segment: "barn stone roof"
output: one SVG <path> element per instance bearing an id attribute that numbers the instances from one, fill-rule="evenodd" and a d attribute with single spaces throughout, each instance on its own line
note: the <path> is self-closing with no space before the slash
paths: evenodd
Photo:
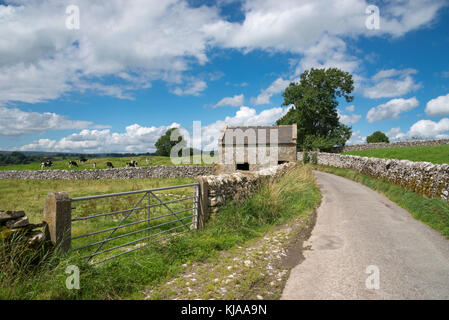
<path id="1" fill-rule="evenodd" d="M 259 141 L 261 133 L 266 135 L 266 142 L 269 143 L 270 141 L 270 134 L 273 129 L 278 131 L 278 144 L 296 144 L 297 136 L 297 128 L 296 123 L 292 125 L 268 126 L 225 126 L 223 129 L 218 141 L 220 146 L 225 143 L 226 134 L 233 134 L 235 129 L 241 129 L 244 134 L 248 129 L 254 130 L 256 133 L 257 141 Z M 244 138 L 244 143 L 247 144 L 247 137 Z M 234 144 L 237 142 L 234 136 Z M 259 130 L 260 129 L 266 129 L 264 130 Z"/>

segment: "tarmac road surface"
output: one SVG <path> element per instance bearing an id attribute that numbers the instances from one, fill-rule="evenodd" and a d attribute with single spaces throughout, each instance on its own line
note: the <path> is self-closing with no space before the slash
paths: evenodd
<path id="1" fill-rule="evenodd" d="M 324 198 L 317 212 L 316 224 L 308 241 L 304 243 L 304 261 L 292 269 L 281 299 L 449 299 L 449 241 L 436 231 L 412 217 L 410 213 L 389 200 L 384 196 L 360 184 L 338 176 L 321 172 L 314 172 Z"/>

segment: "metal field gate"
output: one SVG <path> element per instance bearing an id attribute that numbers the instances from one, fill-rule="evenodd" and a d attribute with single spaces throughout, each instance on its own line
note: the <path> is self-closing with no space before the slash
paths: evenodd
<path id="1" fill-rule="evenodd" d="M 72 251 L 81 252 L 83 258 L 94 264 L 98 264 L 145 247 L 149 242 L 157 241 L 185 233 L 198 228 L 199 200 L 199 183 L 118 193 L 81 197 L 71 199 L 72 207 L 71 229 L 72 237 Z"/>

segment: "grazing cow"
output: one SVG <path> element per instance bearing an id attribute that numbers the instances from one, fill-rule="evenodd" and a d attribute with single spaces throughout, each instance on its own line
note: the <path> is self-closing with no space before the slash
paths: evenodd
<path id="1" fill-rule="evenodd" d="M 96 169 L 96 162 L 93 163 L 93 168 Z"/>
<path id="2" fill-rule="evenodd" d="M 108 168 L 114 168 L 113 164 L 111 163 L 113 162 L 107 162 L 106 164 Z"/>
<path id="3" fill-rule="evenodd" d="M 133 160 L 131 162 L 127 162 L 126 165 L 126 167 L 137 167 L 138 165 L 137 161 Z"/>
<path id="4" fill-rule="evenodd" d="M 73 165 L 73 167 L 78 167 L 78 165 L 76 161 L 69 161 L 68 164 L 70 169 Z"/>
<path id="5" fill-rule="evenodd" d="M 51 167 L 53 163 L 51 162 L 53 161 L 48 160 L 41 163 L 41 169 L 44 169 L 46 167 Z"/>
<path id="6" fill-rule="evenodd" d="M 89 160 L 85 158 L 81 158 L 79 161 L 81 162 L 79 163 L 84 163 L 88 161 Z"/>

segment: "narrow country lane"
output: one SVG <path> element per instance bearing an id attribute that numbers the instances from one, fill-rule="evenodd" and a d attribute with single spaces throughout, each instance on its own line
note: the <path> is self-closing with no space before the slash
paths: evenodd
<path id="1" fill-rule="evenodd" d="M 304 245 L 304 261 L 292 270 L 281 299 L 449 299 L 449 241 L 440 234 L 423 223 L 414 219 L 411 214 L 375 191 L 353 181 L 331 174 L 320 172 L 314 172 L 324 198 L 317 212 L 317 221 L 310 238 Z M 376 278 L 379 280 L 377 289 Z"/>

